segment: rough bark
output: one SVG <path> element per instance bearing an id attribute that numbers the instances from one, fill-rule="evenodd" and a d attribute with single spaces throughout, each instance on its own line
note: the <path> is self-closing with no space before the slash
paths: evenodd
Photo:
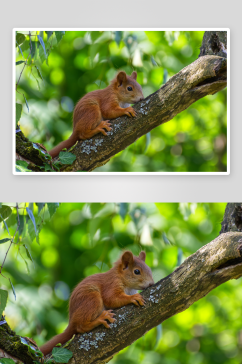
<path id="1" fill-rule="evenodd" d="M 222 224 L 221 223 L 222 227 L 220 233 L 223 233 L 231 231 L 237 231 L 242 232 L 242 203 L 228 203 L 226 207 L 226 208 Z"/>
<path id="2" fill-rule="evenodd" d="M 200 48 L 200 52 L 199 57 L 206 55 L 216 55 L 222 57 L 227 58 L 227 31 L 206 31 L 204 34 L 203 40 L 202 44 Z"/>
<path id="3" fill-rule="evenodd" d="M 242 232 L 228 232 L 221 235 L 189 257 L 171 274 L 158 282 L 153 286 L 143 291 L 142 294 L 146 301 L 145 307 L 137 307 L 133 305 L 129 305 L 116 310 L 115 311 L 117 321 L 112 324 L 110 329 L 100 326 L 89 333 L 81 335 L 76 335 L 67 348 L 73 352 L 73 357 L 68 364 L 103 364 L 108 362 L 117 353 L 124 348 L 128 346 L 143 335 L 149 330 L 176 314 L 185 310 L 195 302 L 202 298 L 218 286 L 227 281 L 233 279 L 239 279 L 242 275 Z M 14 353 L 15 356 L 22 359 L 22 354 Z"/>
<path id="4" fill-rule="evenodd" d="M 6 323 L 0 325 L 0 357 L 9 358 L 13 359 L 17 363 L 23 362 L 26 364 L 32 364 L 36 358 L 29 346 L 24 344 L 23 341 L 28 343 L 34 350 L 33 342 L 30 342 L 28 338 L 24 338 L 24 340 L 13 331 L 6 322 Z M 2 322 L 6 321 L 2 317 Z"/>
<path id="5" fill-rule="evenodd" d="M 99 134 L 88 140 L 78 142 L 71 152 L 76 155 L 76 159 L 72 165 L 63 166 L 60 171 L 67 172 L 85 171 L 89 172 L 105 164 L 116 154 L 123 150 L 139 138 L 158 126 L 172 119 L 179 113 L 186 109 L 193 103 L 205 96 L 214 94 L 226 87 L 227 81 L 227 32 L 213 32 L 205 32 L 199 58 L 194 62 L 183 69 L 175 75 L 164 85 L 156 92 L 134 106 L 134 108 L 137 112 L 137 117 L 131 119 L 126 116 L 120 117 L 111 121 L 112 125 L 112 131 L 108 132 L 108 137 Z M 24 148 L 17 152 L 23 157 L 34 161 L 25 154 Z M 42 164 L 30 165 L 29 168 L 35 171 L 42 171 L 37 167 Z"/>

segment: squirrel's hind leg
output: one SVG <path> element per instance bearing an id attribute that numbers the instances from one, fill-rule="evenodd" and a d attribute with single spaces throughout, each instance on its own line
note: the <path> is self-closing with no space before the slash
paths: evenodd
<path id="1" fill-rule="evenodd" d="M 89 108 L 88 114 L 83 113 L 81 119 L 77 122 L 75 122 L 75 132 L 79 139 L 83 140 L 88 139 L 97 134 L 101 132 L 102 134 L 106 136 L 107 134 L 105 130 L 110 131 L 111 129 L 111 125 L 108 120 L 103 120 L 101 112 L 98 105 L 92 105 L 92 108 Z"/>
<path id="2" fill-rule="evenodd" d="M 102 298 L 99 292 L 95 292 L 91 293 L 89 291 L 87 301 L 87 305 L 83 305 L 74 312 L 71 320 L 75 327 L 77 333 L 82 333 L 90 331 L 94 328 L 102 324 L 108 328 L 110 328 L 106 320 L 110 322 L 114 322 L 116 320 L 113 318 L 114 314 L 111 310 L 105 311 Z"/>

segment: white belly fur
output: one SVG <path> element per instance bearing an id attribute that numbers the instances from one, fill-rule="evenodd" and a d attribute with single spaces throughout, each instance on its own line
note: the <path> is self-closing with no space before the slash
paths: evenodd
<path id="1" fill-rule="evenodd" d="M 132 295 L 137 293 L 137 290 L 133 289 L 126 288 L 125 290 L 124 290 L 127 295 Z"/>
<path id="2" fill-rule="evenodd" d="M 131 105 L 127 103 L 120 102 L 119 105 L 120 107 L 125 108 L 129 107 Z"/>

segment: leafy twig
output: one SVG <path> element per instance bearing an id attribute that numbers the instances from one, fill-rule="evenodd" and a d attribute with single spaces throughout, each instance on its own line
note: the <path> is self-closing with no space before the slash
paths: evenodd
<path id="1" fill-rule="evenodd" d="M 11 240 L 10 244 L 4 258 L 3 262 L 1 266 L 0 273 L 2 276 L 2 270 L 7 257 L 9 251 L 11 247 L 14 242 L 15 237 L 18 231 L 20 226 L 20 222 L 18 208 L 19 210 L 18 203 L 16 203 L 17 218 L 18 222 L 17 224 L 17 228 L 12 239 Z"/>

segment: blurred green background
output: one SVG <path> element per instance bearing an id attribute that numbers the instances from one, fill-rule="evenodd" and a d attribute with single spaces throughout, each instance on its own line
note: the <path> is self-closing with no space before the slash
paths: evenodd
<path id="1" fill-rule="evenodd" d="M 4 276 L 11 279 L 15 288 L 17 298 L 15 302 L 8 280 L 1 277 L 1 288 L 9 290 L 9 298 L 5 314 L 10 325 L 19 335 L 31 337 L 40 345 L 54 335 L 63 331 L 68 321 L 67 309 L 70 292 L 81 279 L 94 273 L 108 271 L 124 249 L 130 249 L 137 255 L 142 248 L 147 254 L 147 263 L 152 269 L 155 282 L 168 275 L 187 257 L 219 235 L 226 203 L 194 203 L 143 203 L 139 204 L 91 203 L 62 203 L 50 221 L 46 207 L 41 211 L 46 222 L 40 233 L 40 245 L 34 240 L 29 246 L 34 262 L 29 264 L 29 275 L 21 255 L 27 260 L 25 249 L 12 247 L 3 269 Z M 174 364 L 226 364 L 242 364 L 242 328 L 241 324 L 242 306 L 242 279 L 227 282 L 216 289 L 185 311 L 169 319 L 146 334 L 112 359 L 112 364 L 153 364 L 157 363 Z M 12 235 L 17 225 L 12 225 L 15 210 L 7 221 Z M 0 243 L 0 255 L 2 263 L 8 245 Z M 1 223 L 0 239 L 5 238 L 7 234 Z M 37 209 L 35 204 L 33 213 L 37 217 Z M 25 209 L 21 209 L 20 214 L 26 214 Z M 20 208 L 29 204 L 20 204 Z"/>
<path id="2" fill-rule="evenodd" d="M 43 77 L 43 81 L 38 78 L 39 74 L 31 62 L 22 75 L 16 95 L 17 102 L 24 104 L 24 110 L 20 122 L 21 128 L 26 136 L 32 141 L 44 144 L 48 150 L 70 136 L 72 129 L 72 115 L 73 109 L 78 100 L 88 92 L 101 88 L 105 88 L 114 77 L 118 70 L 123 70 L 130 74 L 135 69 L 138 73 L 138 81 L 142 86 L 145 97 L 156 91 L 172 76 L 197 59 L 204 32 L 199 31 L 78 31 L 67 31 L 60 42 L 51 51 L 46 65 L 41 47 L 37 48 L 34 63 L 38 65 Z M 94 171 L 106 172 L 118 171 L 125 172 L 151 172 L 155 171 L 178 172 L 215 172 L 227 170 L 227 149 L 226 145 L 227 135 L 226 123 L 227 119 L 227 97 L 226 89 L 216 94 L 203 98 L 178 115 L 172 120 L 154 129 L 147 135 L 142 137 L 123 151 L 119 153 L 106 164 Z M 54 33 L 47 42 L 47 34 L 42 31 L 44 42 L 53 46 L 57 43 Z M 29 41 L 23 47 L 24 58 L 29 55 Z M 23 66 L 18 64 L 16 78 L 18 79 Z M 24 93 L 29 105 L 29 114 L 26 107 L 24 98 L 20 93 Z M 16 60 L 23 60 L 17 47 Z M 37 37 L 31 37 L 32 43 L 37 41 Z M 44 63 L 40 64 L 38 54 L 40 58 Z M 27 36 L 28 32 L 20 31 Z M 35 35 L 40 32 L 31 32 Z"/>

